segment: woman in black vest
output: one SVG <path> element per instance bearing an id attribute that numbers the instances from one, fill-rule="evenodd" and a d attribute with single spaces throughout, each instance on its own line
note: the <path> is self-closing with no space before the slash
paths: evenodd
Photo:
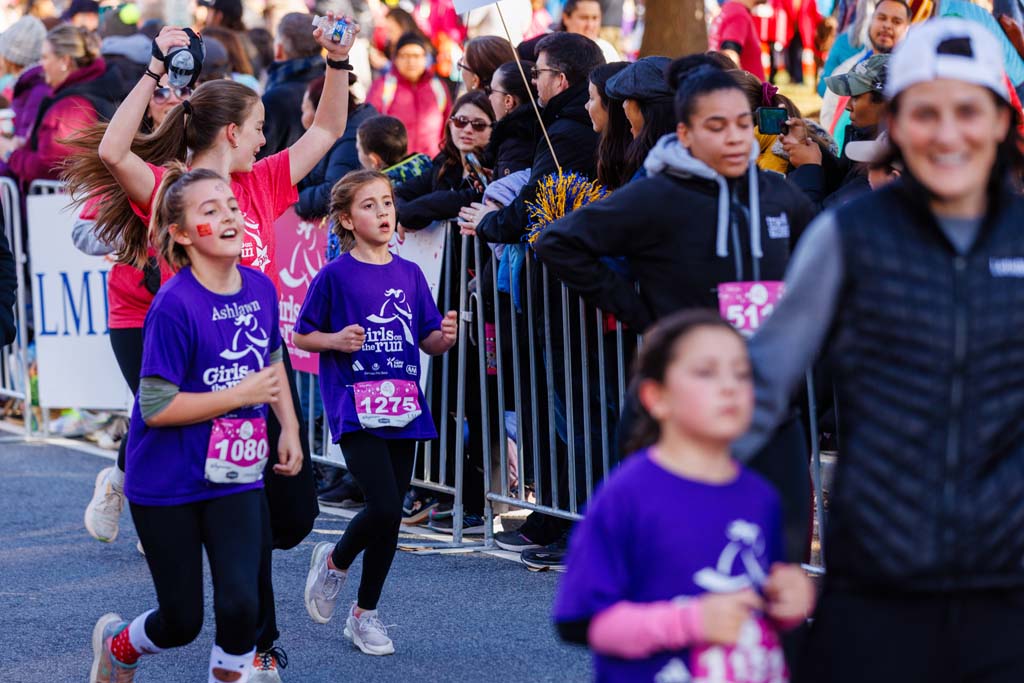
<path id="1" fill-rule="evenodd" d="M 903 163 L 902 179 L 820 217 L 809 229 L 792 261 L 786 282 L 786 298 L 751 343 L 757 394 L 754 428 L 736 448 L 742 459 L 767 438 L 807 368 L 824 348 L 837 386 L 841 421 L 841 447 L 825 539 L 827 576 L 796 681 L 934 683 L 1020 681 L 1024 658 L 1018 635 L 1024 628 L 1024 330 L 1024 201 L 1013 189 L 1024 167 L 998 40 L 978 24 L 958 19 L 935 19 L 915 28 L 892 54 L 886 90 L 891 151 L 887 161 Z"/>
<path id="2" fill-rule="evenodd" d="M 793 245 L 812 216 L 808 200 L 777 174 L 758 170 L 753 117 L 746 95 L 731 76 L 702 56 L 678 59 L 667 70 L 671 85 L 676 88 L 677 131 L 662 137 L 644 162 L 648 176 L 631 181 L 607 198 L 573 212 L 546 228 L 536 243 L 536 252 L 554 276 L 638 333 L 663 316 L 684 308 L 713 308 L 752 329 L 769 313 L 770 300 L 746 306 L 733 302 L 736 290 L 758 298 L 757 292 L 774 292 L 783 277 Z M 754 465 L 782 491 L 787 535 L 787 555 L 796 562 L 804 559 L 808 535 L 809 490 L 806 442 L 794 411 L 780 435 Z M 604 257 L 624 257 L 639 286 L 610 270 Z M 627 401 L 619 433 L 628 435 L 631 410 Z"/>
<path id="3" fill-rule="evenodd" d="M 6 158 L 12 171 L 26 187 L 35 179 L 58 179 L 60 171 L 58 164 L 73 151 L 61 142 L 101 120 L 110 119 L 116 107 L 118 92 L 116 80 L 106 74 L 106 64 L 99 54 L 99 39 L 84 29 L 65 24 L 52 29 L 47 35 L 40 62 L 46 81 L 54 93 L 41 104 L 31 136 L 27 141 L 16 138 L 0 144 L 0 154 Z"/>

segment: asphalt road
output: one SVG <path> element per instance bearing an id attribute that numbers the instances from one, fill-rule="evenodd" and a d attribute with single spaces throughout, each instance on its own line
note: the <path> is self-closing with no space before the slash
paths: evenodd
<path id="1" fill-rule="evenodd" d="M 312 544 L 336 538 L 345 528 L 346 520 L 323 513 L 310 537 L 294 551 L 275 552 L 274 571 L 278 621 L 290 665 L 282 674 L 287 683 L 424 681 L 465 682 L 568 682 L 589 680 L 590 666 L 587 651 L 559 643 L 550 624 L 550 608 L 559 574 L 532 574 L 516 563 L 480 554 L 428 555 L 398 553 L 380 608 L 384 623 L 396 625 L 391 631 L 398 653 L 382 658 L 363 655 L 342 637 L 342 623 L 315 625 L 306 614 L 301 597 Z M 3 681 L 15 683 L 57 683 L 86 681 L 91 660 L 90 632 L 97 617 L 112 610 L 129 618 L 156 605 L 148 569 L 135 547 L 137 540 L 126 509 L 120 534 L 113 544 L 96 543 L 83 529 L 82 512 L 91 495 L 96 472 L 110 462 L 94 455 L 52 445 L 25 445 L 0 436 L 0 629 L 6 643 Z M 206 621 L 200 637 L 189 646 L 143 660 L 136 678 L 140 683 L 204 683 L 213 635 L 212 589 L 206 584 Z M 346 603 L 354 598 L 360 565 L 358 561 L 340 598 Z"/>

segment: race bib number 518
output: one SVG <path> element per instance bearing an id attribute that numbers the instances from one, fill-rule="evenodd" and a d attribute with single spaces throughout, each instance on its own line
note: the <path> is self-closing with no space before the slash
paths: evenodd
<path id="1" fill-rule="evenodd" d="M 752 282 L 729 282 L 719 284 L 717 288 L 720 314 L 745 336 L 752 336 L 772 312 L 783 293 L 784 282 L 778 281 L 754 281 Z"/>

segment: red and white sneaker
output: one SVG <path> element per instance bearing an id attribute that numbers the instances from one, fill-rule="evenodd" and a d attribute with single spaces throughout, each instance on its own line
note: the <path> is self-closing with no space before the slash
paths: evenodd
<path id="1" fill-rule="evenodd" d="M 249 678 L 249 683 L 278 683 L 282 681 L 279 671 L 287 666 L 287 656 L 281 648 L 276 646 L 267 651 L 255 653 L 253 668 Z"/>
<path id="2" fill-rule="evenodd" d="M 89 683 L 133 683 L 137 664 L 126 665 L 117 660 L 111 652 L 111 642 L 115 636 L 128 627 L 129 623 L 123 620 L 118 614 L 108 613 L 99 619 L 93 629 L 92 642 L 94 658 L 90 674 Z"/>

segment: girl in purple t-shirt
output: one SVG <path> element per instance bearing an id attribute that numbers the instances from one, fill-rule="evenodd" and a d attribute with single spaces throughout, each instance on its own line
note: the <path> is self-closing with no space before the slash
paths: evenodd
<path id="1" fill-rule="evenodd" d="M 259 584 L 264 534 L 269 533 L 267 501 L 263 493 L 263 472 L 272 446 L 277 448 L 276 474 L 295 477 L 303 461 L 297 417 L 287 395 L 274 284 L 264 274 L 238 265 L 245 235 L 240 209 L 227 181 L 210 169 L 187 170 L 179 163 L 166 171 L 156 193 L 151 229 L 161 257 L 180 270 L 158 292 L 145 320 L 140 389 L 135 400 L 128 441 L 125 493 L 152 575 L 159 606 L 128 622 L 111 613 L 100 618 L 93 630 L 94 658 L 89 683 L 132 680 L 140 656 L 187 644 L 196 638 L 203 623 L 203 551 L 208 557 L 213 581 L 217 634 L 209 665 L 209 681 L 245 681 L 253 664 L 259 621 Z M 271 445 L 267 438 L 268 403 L 282 426 L 279 442 Z"/>
<path id="2" fill-rule="evenodd" d="M 679 312 L 661 321 L 645 337 L 635 379 L 642 408 L 631 446 L 638 450 L 608 479 L 593 500 L 570 542 L 567 571 L 555 603 L 555 620 L 563 639 L 588 645 L 594 652 L 596 681 L 638 683 L 783 683 L 789 678 L 777 631 L 798 625 L 810 613 L 815 596 L 809 580 L 797 565 L 783 564 L 779 499 L 771 486 L 730 458 L 730 444 L 749 428 L 753 403 L 751 371 L 744 341 L 730 325 L 711 312 Z"/>
<path id="3" fill-rule="evenodd" d="M 340 542 L 315 545 L 305 589 L 305 607 L 315 622 L 326 623 L 331 619 L 342 583 L 356 555 L 365 550 L 358 598 L 349 610 L 344 633 L 367 655 L 393 654 L 394 646 L 377 614 L 377 604 L 397 547 L 403 498 L 411 480 L 416 442 L 438 436 L 420 387 L 420 350 L 431 355 L 443 354 L 456 343 L 457 315 L 452 310 L 442 319 L 420 267 L 389 252 L 388 245 L 397 224 L 391 182 L 383 173 L 363 170 L 349 173 L 332 190 L 331 215 L 344 253 L 322 269 L 313 280 L 295 326 L 294 342 L 300 348 L 320 354 L 320 380 L 325 410 L 332 435 L 339 443 L 350 471 L 365 495 L 365 508 L 352 520 Z"/>

